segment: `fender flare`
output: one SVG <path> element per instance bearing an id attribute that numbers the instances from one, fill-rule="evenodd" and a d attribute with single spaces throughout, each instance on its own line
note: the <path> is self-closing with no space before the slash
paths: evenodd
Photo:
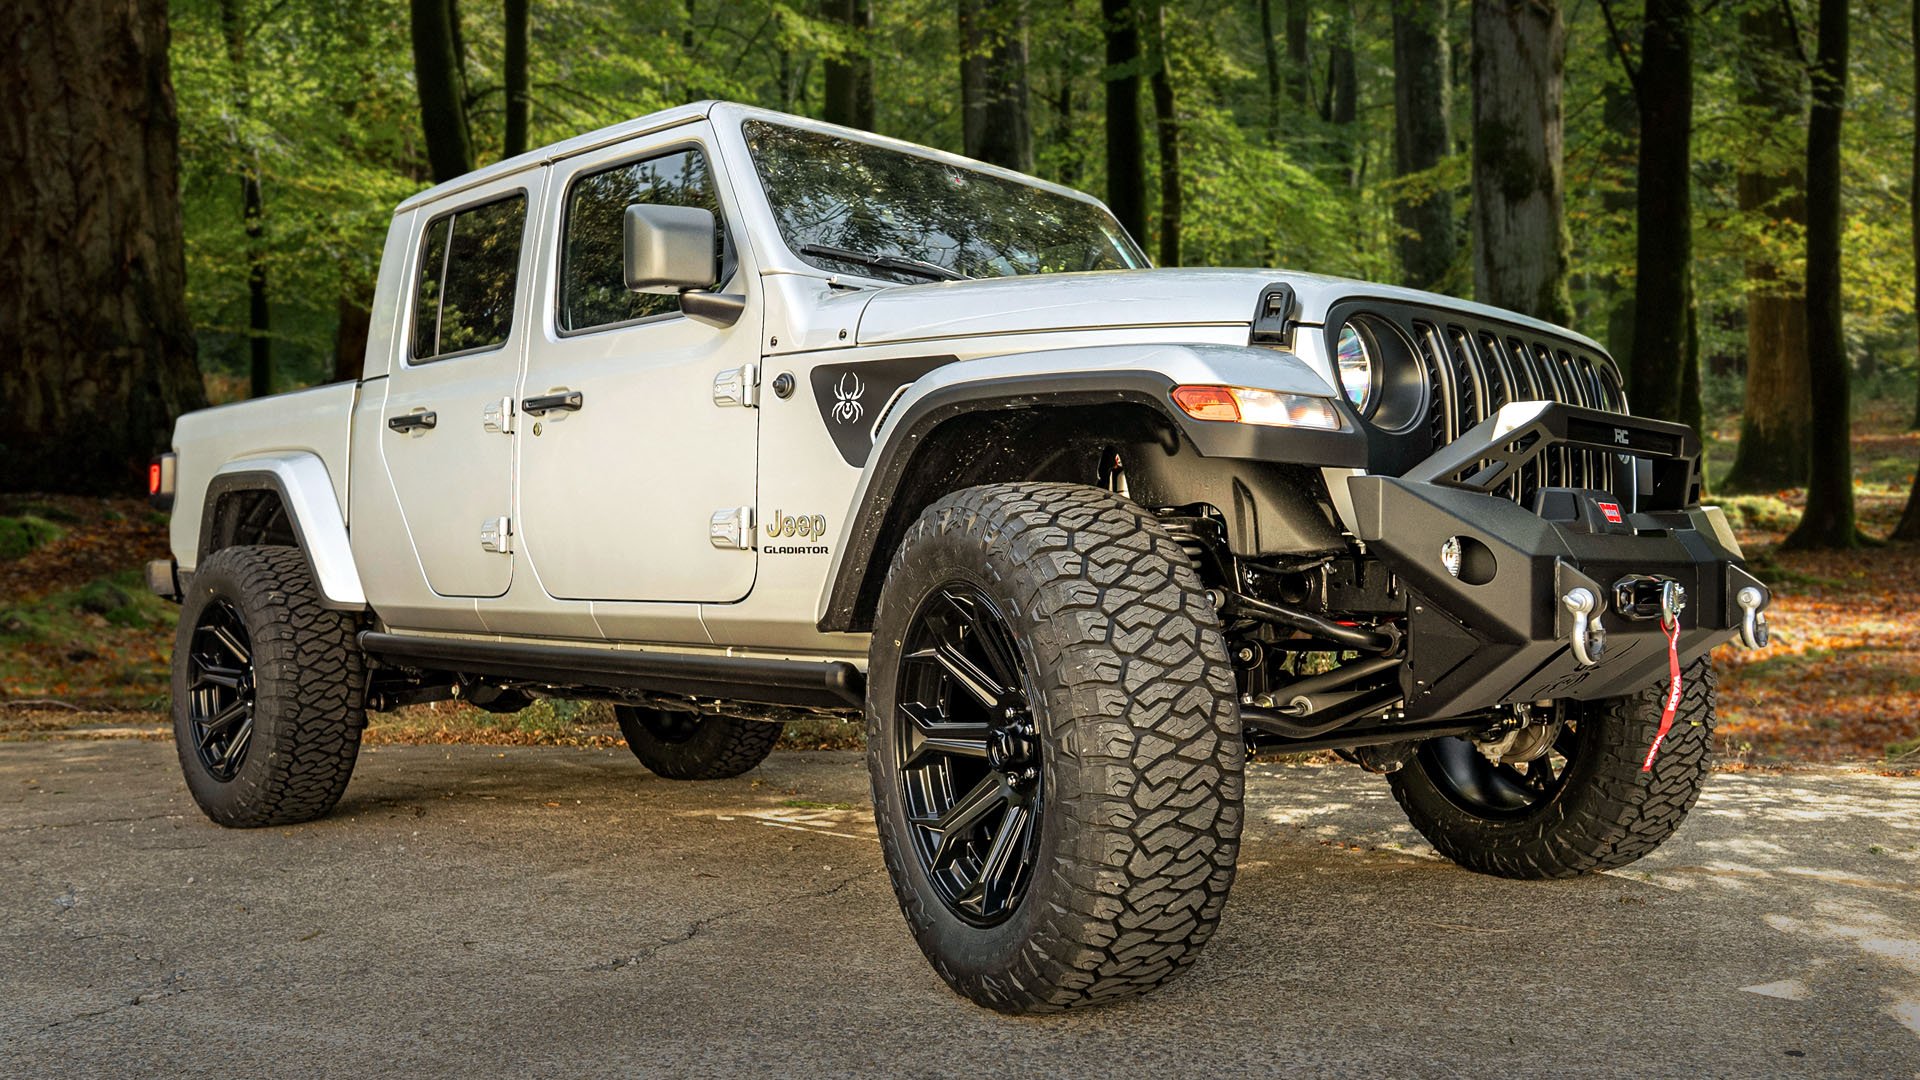
<path id="1" fill-rule="evenodd" d="M 332 609 L 358 611 L 368 608 L 365 593 L 350 546 L 348 530 L 325 462 L 313 452 L 290 451 L 239 458 L 222 465 L 210 480 L 205 493 L 196 566 L 212 553 L 216 520 L 213 509 L 221 497 L 235 492 L 272 491 L 279 496 L 325 606 Z"/>
<path id="2" fill-rule="evenodd" d="M 898 490 L 923 442 L 943 423 L 969 413 L 1068 406 L 1130 404 L 1156 411 L 1200 457 L 1240 459 L 1335 468 L 1365 468 L 1368 437 L 1340 394 L 1307 362 L 1289 353 L 1249 346 L 1183 344 L 1095 346 L 988 357 L 942 365 L 909 386 L 889 407 L 878 425 L 833 558 L 817 611 L 817 627 L 826 632 L 854 630 L 867 577 L 887 571 L 874 560 Z M 1195 420 L 1171 404 L 1170 391 L 1178 385 L 1233 385 L 1332 398 L 1345 421 L 1344 431 L 1329 431 Z"/>

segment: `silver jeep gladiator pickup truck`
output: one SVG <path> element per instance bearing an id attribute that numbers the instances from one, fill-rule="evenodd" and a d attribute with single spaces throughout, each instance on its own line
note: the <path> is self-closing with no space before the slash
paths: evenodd
<path id="1" fill-rule="evenodd" d="M 1700 506 L 1699 440 L 1688 428 L 1630 416 L 1617 367 L 1594 341 L 1513 313 L 1405 289 L 1275 270 L 1156 270 L 1100 203 L 1082 193 L 915 145 L 733 104 L 700 102 L 578 137 L 431 188 L 398 206 L 387 238 L 362 379 L 186 415 L 153 476 L 171 512 L 171 557 L 148 570 L 155 589 L 182 602 L 171 684 L 178 754 L 194 799 L 221 825 L 274 826 L 327 814 L 346 787 L 368 711 L 450 697 L 505 711 L 546 696 L 611 701 L 633 753 L 663 778 L 720 778 L 754 768 L 795 716 L 864 717 L 877 826 L 902 912 L 940 976 L 974 1002 L 1009 1012 L 1050 1011 L 1145 992 L 1186 967 L 1217 926 L 1235 870 L 1247 747 L 1335 751 L 1380 775 L 1432 845 L 1467 868 L 1517 878 L 1560 877 L 1627 865 L 1677 829 L 1706 776 L 1714 703 L 1708 651 L 1729 639 L 1764 646 L 1768 600 L 1718 509 Z"/>

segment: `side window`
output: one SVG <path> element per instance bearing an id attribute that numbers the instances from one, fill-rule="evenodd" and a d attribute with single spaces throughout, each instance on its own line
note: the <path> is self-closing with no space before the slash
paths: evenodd
<path id="1" fill-rule="evenodd" d="M 630 292 L 625 286 L 622 261 L 624 211 L 634 203 L 694 206 L 710 210 L 720 222 L 721 212 L 707 158 L 699 149 L 684 149 L 646 160 L 619 165 L 575 180 L 567 195 L 562 242 L 558 324 L 562 332 L 576 332 L 680 310 L 676 296 Z M 716 260 L 722 263 L 721 281 L 729 275 L 724 227 L 716 230 Z"/>
<path id="2" fill-rule="evenodd" d="M 411 354 L 416 363 L 461 353 L 498 347 L 506 341 L 511 331 L 520 253 L 526 214 L 526 196 L 518 194 L 483 205 L 463 209 L 434 220 L 426 229 L 417 281 Z"/>

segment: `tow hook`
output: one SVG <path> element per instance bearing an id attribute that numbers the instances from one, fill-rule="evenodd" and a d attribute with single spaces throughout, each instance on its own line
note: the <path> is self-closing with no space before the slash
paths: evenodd
<path id="1" fill-rule="evenodd" d="M 1562 603 L 1572 615 L 1574 620 L 1571 636 L 1571 647 L 1577 661 L 1583 668 L 1598 664 L 1605 652 L 1605 632 L 1596 615 L 1597 598 L 1589 588 L 1575 587 L 1562 597 Z"/>
<path id="2" fill-rule="evenodd" d="M 1759 587 L 1746 586 L 1736 592 L 1735 601 L 1741 613 L 1741 621 L 1737 639 L 1744 648 L 1752 650 L 1765 649 L 1769 643 L 1769 629 L 1767 620 L 1762 608 L 1767 597 Z"/>

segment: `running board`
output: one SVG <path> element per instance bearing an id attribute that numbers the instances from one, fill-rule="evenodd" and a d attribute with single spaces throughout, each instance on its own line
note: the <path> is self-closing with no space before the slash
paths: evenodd
<path id="1" fill-rule="evenodd" d="M 372 657 L 391 665 L 453 674 L 540 683 L 559 688 L 638 690 L 711 699 L 818 708 L 863 707 L 866 678 L 858 668 L 846 661 L 812 661 L 627 650 L 443 638 L 364 631 L 358 637 L 361 648 Z"/>

